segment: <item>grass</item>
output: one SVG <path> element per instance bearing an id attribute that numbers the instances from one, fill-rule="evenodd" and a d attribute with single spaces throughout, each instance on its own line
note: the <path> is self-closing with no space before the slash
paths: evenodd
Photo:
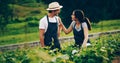
<path id="1" fill-rule="evenodd" d="M 20 29 L 24 27 L 24 25 L 25 27 L 27 23 L 25 22 L 21 22 L 23 23 L 19 23 L 9 24 L 8 23 L 7 28 L 11 30 L 14 29 Z"/>
<path id="2" fill-rule="evenodd" d="M 119 25 L 120 25 L 120 20 L 107 20 L 109 21 L 105 20 L 100 22 L 99 21 L 98 26 L 102 26 L 100 25 L 105 26 L 115 26 L 116 24 L 116 26 Z"/>
<path id="3" fill-rule="evenodd" d="M 36 33 L 22 34 L 15 35 L 5 36 L 0 37 L 0 45 L 12 44 L 16 44 L 30 42 L 35 41 L 39 39 L 39 33 L 36 32 Z"/>
<path id="4" fill-rule="evenodd" d="M 39 41 L 39 31 L 38 26 L 36 27 L 31 27 L 27 26 L 26 22 L 24 22 L 20 23 L 8 24 L 7 27 L 8 29 L 5 34 L 0 36 L 0 45 L 15 44 L 29 42 L 35 41 Z M 113 30 L 120 30 L 120 25 L 119 27 L 120 23 L 119 21 L 120 21 L 120 20 L 105 20 L 106 21 L 102 21 L 98 23 L 92 23 L 92 29 L 89 33 L 89 34 L 92 33 L 103 32 Z M 64 37 L 73 36 L 73 35 L 72 31 L 71 33 L 67 35 L 63 32 L 61 32 L 61 36 L 59 37 Z"/>
<path id="5" fill-rule="evenodd" d="M 14 5 L 13 4 L 10 4 L 11 7 L 13 7 L 13 13 L 15 14 L 15 16 L 17 16 L 17 17 L 22 17 L 24 18 L 29 16 L 33 16 L 33 14 L 31 12 L 36 11 L 40 12 L 40 13 L 36 13 L 34 16 L 38 16 L 38 15 L 41 16 L 41 15 L 44 15 L 47 11 L 42 11 L 45 10 L 46 7 L 46 5 L 44 4 L 44 7 L 42 3 L 37 3 L 37 4 L 34 4 L 34 3 L 23 4 L 23 5 L 14 4 Z M 31 5 L 33 5 L 32 7 Z M 35 5 L 37 5 L 35 6 Z M 42 14 L 40 15 L 40 14 Z"/>
<path id="6" fill-rule="evenodd" d="M 23 23 L 11 24 L 10 24 L 7 26 L 10 31 L 8 34 L 10 35 L 1 36 L 0 39 L 0 43 L 1 41 L 0 45 L 12 44 L 19 43 L 29 42 L 36 41 L 36 40 L 39 41 L 39 32 L 38 27 L 29 27 L 27 28 L 28 32 L 26 34 L 25 32 L 26 28 L 24 27 L 26 23 L 24 21 Z M 102 21 L 96 24 L 92 24 L 92 28 L 93 27 L 91 32 L 90 30 L 90 33 L 94 33 L 107 31 L 114 30 L 119 30 L 120 29 L 119 24 L 120 26 L 120 23 L 117 22 L 120 20 L 111 20 L 107 21 Z M 61 32 L 61 36 L 59 37 L 64 37 L 73 36 L 72 32 L 69 34 L 67 35 L 63 33 L 65 32 Z M 101 27 L 101 23 L 103 23 L 102 26 L 104 27 Z"/>
<path id="7" fill-rule="evenodd" d="M 92 31 L 91 29 L 90 33 L 100 32 L 103 32 L 113 30 L 120 30 L 120 20 L 104 20 L 102 21 L 98 22 L 100 23 L 92 23 Z"/>
<path id="8" fill-rule="evenodd" d="M 23 25 L 21 22 L 20 24 L 16 25 L 18 24 L 15 25 L 13 24 L 6 26 L 8 27 L 6 31 L 5 30 L 4 34 L 1 34 L 0 37 L 5 36 L 16 35 L 20 35 L 18 34 L 22 35 L 20 34 L 26 34 L 38 32 L 39 28 L 38 30 L 38 27 L 32 27 L 25 24 L 25 26 L 23 22 Z M 23 26 L 18 26 L 21 25 Z M 12 25 L 13 25 L 13 26 L 12 27 Z M 9 28 L 9 26 L 10 26 L 10 27 Z"/>
<path id="9" fill-rule="evenodd" d="M 42 2 L 38 2 L 40 3 L 29 3 L 25 4 L 27 3 L 23 4 L 19 4 L 22 6 L 27 7 L 48 7 Z"/>

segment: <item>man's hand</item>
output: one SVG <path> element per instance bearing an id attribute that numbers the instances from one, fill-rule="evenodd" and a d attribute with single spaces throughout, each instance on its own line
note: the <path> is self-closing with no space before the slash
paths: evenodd
<path id="1" fill-rule="evenodd" d="M 40 29 L 40 41 L 41 47 L 42 47 L 46 46 L 44 44 L 44 35 L 45 29 Z"/>

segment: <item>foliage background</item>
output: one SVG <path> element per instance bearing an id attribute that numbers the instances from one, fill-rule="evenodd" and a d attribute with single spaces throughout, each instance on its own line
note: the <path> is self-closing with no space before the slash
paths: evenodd
<path id="1" fill-rule="evenodd" d="M 44 16 L 48 13 L 47 12 L 46 8 L 47 8 L 49 3 L 55 1 L 59 2 L 63 7 L 59 16 L 61 17 L 64 24 L 67 28 L 70 25 L 71 21 L 71 14 L 73 10 L 78 9 L 82 9 L 84 12 L 86 17 L 88 17 L 92 23 L 92 31 L 89 32 L 92 33 L 101 32 L 105 31 L 116 30 L 120 29 L 119 25 L 120 23 L 120 7 L 119 0 L 91 0 L 93 1 L 87 0 L 8 0 L 0 0 L 0 44 L 2 45 L 7 44 L 18 43 L 25 42 L 29 42 L 39 40 L 39 30 L 38 28 L 39 24 L 39 20 Z M 61 36 L 64 37 L 66 36 L 62 31 Z M 71 35 L 66 35 L 68 36 L 72 36 L 72 33 L 69 34 Z"/>
<path id="2" fill-rule="evenodd" d="M 67 26 L 68 26 L 67 23 L 69 23 L 70 25 L 71 19 L 71 15 L 72 11 L 76 9 L 80 9 L 84 11 L 85 15 L 93 22 L 99 22 L 101 20 L 106 20 L 115 19 L 119 19 L 120 17 L 120 11 L 119 13 L 120 9 L 120 3 L 119 5 L 120 0 L 43 0 L 44 2 L 48 4 L 49 3 L 53 1 L 58 1 L 62 6 L 63 4 L 63 10 L 62 8 L 61 16 L 63 20 L 66 25 Z"/>

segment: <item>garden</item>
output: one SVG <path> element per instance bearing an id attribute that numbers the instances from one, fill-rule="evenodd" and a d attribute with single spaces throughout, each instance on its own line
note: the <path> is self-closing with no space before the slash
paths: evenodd
<path id="1" fill-rule="evenodd" d="M 61 1 L 63 0 L 0 0 L 0 47 L 5 46 L 20 44 L 25 44 L 25 47 L 19 48 L 12 50 L 10 50 L 0 51 L 0 63 L 120 63 L 120 33 L 101 35 L 99 37 L 95 38 L 90 38 L 91 44 L 85 48 L 79 48 L 74 46 L 74 41 L 70 41 L 62 42 L 60 43 L 62 48 L 61 50 L 56 49 L 52 50 L 50 50 L 50 47 L 46 47 L 42 48 L 40 46 L 32 47 L 27 46 L 26 43 L 30 43 L 36 41 L 38 42 L 39 40 L 39 22 L 41 18 L 47 14 L 47 10 L 46 9 L 48 4 L 53 1 L 58 1 L 63 7 L 59 16 L 61 17 L 62 21 L 65 25 L 67 27 L 69 26 L 72 21 L 71 20 L 71 14 L 74 9 L 81 9 L 85 12 L 85 16 L 89 18 L 91 22 L 92 30 L 88 32 L 90 34 L 106 32 L 120 30 L 120 11 L 119 13 L 120 7 L 119 0 L 98 0 L 100 1 L 93 0 L 92 2 L 89 0 L 77 0 L 73 1 L 67 0 Z M 67 35 L 62 31 L 60 35 L 60 38 L 65 37 L 70 37 L 74 35 L 71 33 Z M 70 7 L 71 5 L 71 9 Z"/>
<path id="2" fill-rule="evenodd" d="M 74 47 L 74 42 L 67 42 L 61 43 L 62 48 L 59 52 L 58 49 L 50 50 L 49 47 L 42 48 L 40 47 L 26 48 L 28 47 L 21 49 L 17 49 L 13 51 L 0 52 L 0 63 L 112 63 L 117 62 L 119 63 L 120 59 L 120 34 L 112 34 L 114 35 L 109 34 L 111 35 L 101 36 L 100 37 L 95 39 L 91 39 L 91 45 L 87 46 L 87 48 L 82 48 Z"/>

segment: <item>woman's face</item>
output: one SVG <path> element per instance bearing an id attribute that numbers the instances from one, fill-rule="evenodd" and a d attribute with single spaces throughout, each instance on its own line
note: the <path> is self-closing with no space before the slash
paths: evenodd
<path id="1" fill-rule="evenodd" d="M 74 12 L 73 12 L 71 16 L 72 20 L 75 21 L 76 21 L 76 20 Z"/>

